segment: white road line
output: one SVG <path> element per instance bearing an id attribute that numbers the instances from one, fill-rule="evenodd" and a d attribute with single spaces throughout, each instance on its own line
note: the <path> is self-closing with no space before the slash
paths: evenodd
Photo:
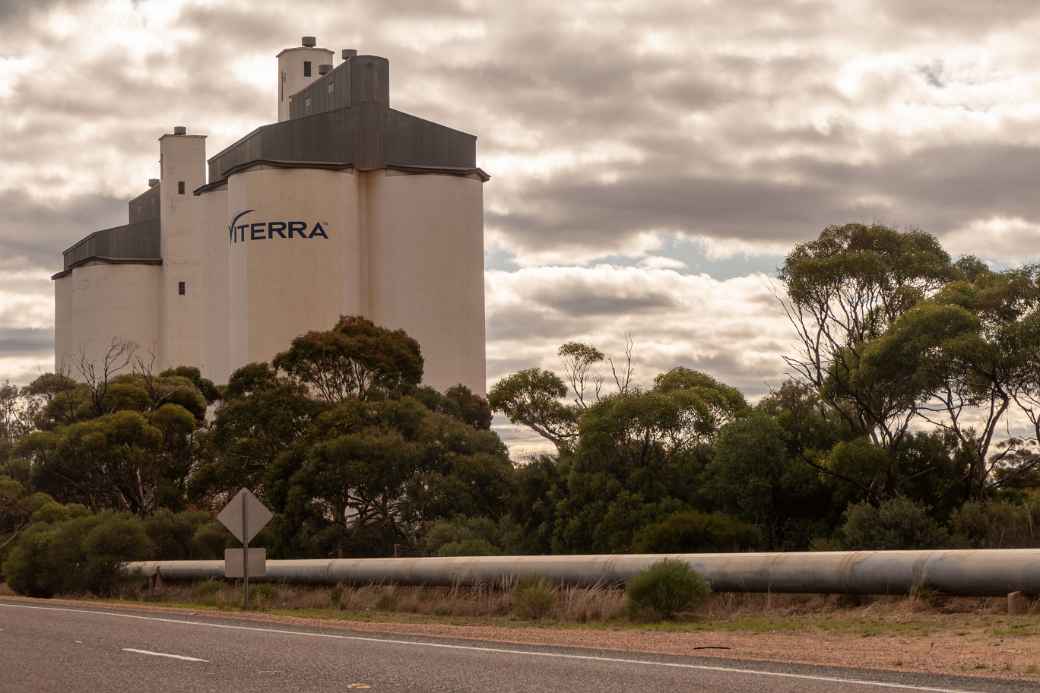
<path id="1" fill-rule="evenodd" d="M 779 672 L 732 667 L 705 665 L 638 659 L 485 647 L 325 633 L 204 622 L 94 610 L 14 604 L 0 602 L 0 607 L 31 609 L 107 616 L 164 623 L 220 629 L 353 641 L 489 653 L 637 665 L 794 679 L 914 691 L 926 691 L 932 693 L 978 693 L 969 689 L 956 689 L 931 687 L 872 680 Z"/>
<path id="2" fill-rule="evenodd" d="M 186 661 L 208 663 L 208 660 L 187 656 L 165 653 L 156 652 L 145 650 L 130 648 L 122 648 L 122 651 L 145 655 L 164 657 L 169 658 Z"/>

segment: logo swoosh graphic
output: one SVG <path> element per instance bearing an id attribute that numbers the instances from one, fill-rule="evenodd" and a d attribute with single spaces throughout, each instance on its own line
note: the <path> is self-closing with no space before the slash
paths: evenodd
<path id="1" fill-rule="evenodd" d="M 256 210 L 252 209 L 248 209 L 250 210 L 243 211 L 235 215 L 228 227 L 228 231 L 229 235 L 233 234 L 234 229 L 237 222 L 240 218 Z"/>

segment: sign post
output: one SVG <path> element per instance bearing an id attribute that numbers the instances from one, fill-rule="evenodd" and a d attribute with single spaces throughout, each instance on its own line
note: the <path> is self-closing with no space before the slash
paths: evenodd
<path id="1" fill-rule="evenodd" d="M 226 549 L 225 554 L 225 577 L 243 577 L 243 609 L 248 609 L 249 579 L 251 574 L 255 577 L 263 577 L 266 573 L 266 551 L 262 549 L 249 549 L 249 543 L 263 527 L 267 525 L 273 516 L 270 510 L 263 505 L 249 489 L 242 488 L 216 517 L 243 545 L 243 549 Z"/>

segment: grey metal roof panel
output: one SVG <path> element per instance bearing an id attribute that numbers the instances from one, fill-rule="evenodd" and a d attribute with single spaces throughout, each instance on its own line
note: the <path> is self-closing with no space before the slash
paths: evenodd
<path id="1" fill-rule="evenodd" d="M 160 260 L 161 256 L 160 234 L 161 230 L 160 220 L 157 218 L 121 226 L 99 230 L 87 236 L 63 252 L 64 267 L 66 270 L 90 258 L 137 259 Z"/>
<path id="2" fill-rule="evenodd" d="M 53 281 L 70 275 L 75 268 L 95 263 L 113 265 L 142 265 L 161 266 L 163 263 L 161 259 L 151 258 L 116 258 L 96 256 L 90 256 L 79 261 L 50 277 Z"/>

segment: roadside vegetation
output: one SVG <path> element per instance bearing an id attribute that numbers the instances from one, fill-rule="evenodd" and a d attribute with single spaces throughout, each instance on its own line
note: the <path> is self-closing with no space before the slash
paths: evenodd
<path id="1" fill-rule="evenodd" d="M 155 373 L 152 358 L 133 345 L 114 341 L 102 362 L 71 364 L 68 372 L 42 375 L 26 387 L 0 387 L 0 564 L 10 587 L 26 594 L 114 593 L 113 569 L 120 559 L 219 557 L 228 539 L 212 516 L 240 486 L 250 487 L 276 515 L 256 541 L 272 558 L 927 548 L 1040 547 L 1040 268 L 993 269 L 973 257 L 952 259 L 931 234 L 855 224 L 825 229 L 817 239 L 794 247 L 778 273 L 778 306 L 790 319 L 799 347 L 782 355 L 791 378 L 754 404 L 732 386 L 680 365 L 657 375 L 639 372 L 638 335 L 624 354 L 607 355 L 589 343 L 564 343 L 556 354 L 560 369 L 525 369 L 496 381 L 486 400 L 460 385 L 441 392 L 422 386 L 421 346 L 408 335 L 349 315 L 327 330 L 300 335 L 269 363 L 247 364 L 218 386 L 188 366 Z M 545 437 L 555 453 L 514 461 L 490 425 L 494 412 Z M 553 613 L 542 586 L 529 585 L 518 599 L 531 614 Z"/>
<path id="2" fill-rule="evenodd" d="M 251 584 L 251 611 L 289 617 L 363 623 L 441 624 L 459 626 L 492 626 L 504 628 L 593 629 L 678 632 L 726 632 L 756 634 L 793 634 L 818 633 L 868 638 L 878 636 L 924 636 L 984 631 L 990 637 L 1040 637 L 1040 605 L 1034 604 L 1031 614 L 1008 617 L 1006 599 L 926 596 L 847 597 L 836 595 L 709 594 L 664 621 L 632 609 L 624 589 L 600 586 L 590 587 L 546 585 L 548 607 L 531 611 L 523 593 L 513 589 L 478 587 L 427 587 L 372 584 L 321 586 L 268 583 Z M 101 598 L 85 593 L 73 596 L 141 607 L 155 606 L 240 614 L 242 594 L 240 582 L 208 581 L 167 583 L 157 590 L 141 581 L 123 582 L 114 593 Z"/>

